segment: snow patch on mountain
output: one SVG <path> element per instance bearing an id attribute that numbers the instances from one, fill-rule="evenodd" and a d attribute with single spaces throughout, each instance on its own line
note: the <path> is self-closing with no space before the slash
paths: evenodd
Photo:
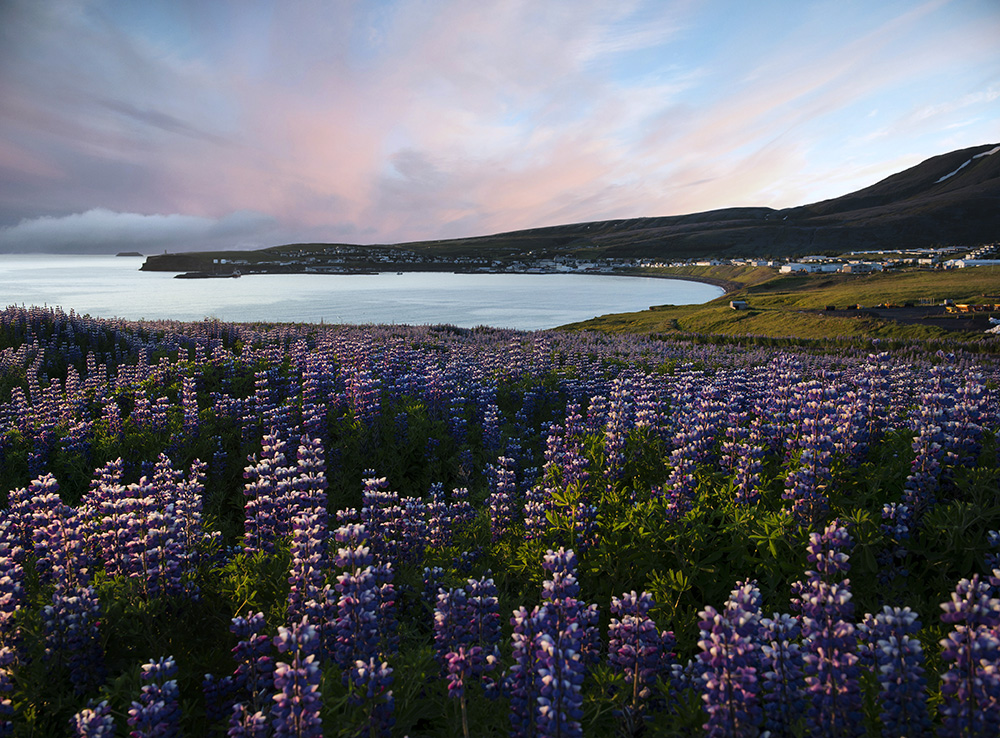
<path id="1" fill-rule="evenodd" d="M 935 181 L 935 184 L 941 183 L 955 175 L 972 162 L 973 160 L 1000 152 L 1000 144 L 989 151 L 983 152 L 972 157 L 951 173 L 947 174 Z"/>

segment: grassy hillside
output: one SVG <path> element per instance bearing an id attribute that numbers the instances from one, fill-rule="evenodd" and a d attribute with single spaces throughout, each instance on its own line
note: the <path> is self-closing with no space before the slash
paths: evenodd
<path id="1" fill-rule="evenodd" d="M 691 278 L 730 282 L 734 290 L 704 305 L 658 306 L 639 313 L 613 314 L 570 325 L 564 328 L 639 333 L 685 333 L 738 336 L 742 335 L 805 338 L 871 337 L 875 338 L 983 340 L 988 314 L 972 316 L 947 314 L 939 307 L 920 307 L 924 302 L 938 305 L 947 298 L 959 303 L 1000 303 L 1000 266 L 940 272 L 917 270 L 865 275 L 827 274 L 779 274 L 773 270 L 727 267 L 689 267 L 671 271 Z M 729 308 L 729 301 L 735 299 L 748 301 L 749 309 L 741 312 Z M 892 308 L 875 310 L 877 304 L 903 305 L 909 303 L 918 306 L 911 309 Z M 864 310 L 846 310 L 860 304 Z M 838 310 L 825 310 L 832 305 Z"/>
<path id="2" fill-rule="evenodd" d="M 745 299 L 762 306 L 777 307 L 823 308 L 827 305 L 861 304 L 867 306 L 883 303 L 904 303 L 925 300 L 940 302 L 945 299 L 968 303 L 1000 302 L 1000 300 L 985 299 L 984 295 L 1000 295 L 1000 267 L 980 267 L 968 269 L 943 271 L 911 270 L 864 275 L 834 274 L 786 274 L 750 287 L 745 291 Z"/>

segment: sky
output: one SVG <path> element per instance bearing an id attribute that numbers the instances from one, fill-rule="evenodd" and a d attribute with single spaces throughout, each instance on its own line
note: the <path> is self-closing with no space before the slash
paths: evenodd
<path id="1" fill-rule="evenodd" d="M 567 223 L 688 213 L 735 206 L 791 207 L 850 193 L 940 153 L 1000 141 L 1000 0 L 861 1 L 565 0 L 284 0 L 0 0 L 0 252 L 144 252 L 263 247 L 294 242 L 389 243 L 470 236 Z"/>

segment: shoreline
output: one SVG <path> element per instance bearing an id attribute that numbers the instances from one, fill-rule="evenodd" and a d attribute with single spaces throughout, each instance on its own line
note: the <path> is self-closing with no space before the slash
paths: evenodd
<path id="1" fill-rule="evenodd" d="M 432 274 L 447 273 L 460 274 L 553 276 L 564 275 L 636 277 L 676 280 L 701 283 L 719 287 L 727 294 L 739 291 L 745 286 L 738 282 L 712 277 L 625 270 L 621 270 L 609 272 L 597 271 L 580 272 L 576 271 L 549 271 L 543 272 L 521 271 L 485 271 L 462 269 L 456 269 L 453 264 L 434 269 L 426 268 L 412 269 L 405 265 L 391 265 L 385 269 L 365 269 L 340 271 L 283 269 L 269 269 L 260 271 L 246 270 L 241 272 L 242 276 L 305 274 L 310 275 L 349 276 L 402 273 L 427 273 Z M 189 270 L 161 269 L 145 269 L 141 267 L 138 271 L 149 272 L 183 272 Z"/>
<path id="2" fill-rule="evenodd" d="M 697 282 L 719 287 L 724 290 L 724 296 L 741 290 L 746 286 L 735 281 L 705 276 L 697 276 L 673 274 L 633 272 L 618 272 L 616 273 L 611 273 L 611 276 L 624 276 L 645 277 L 686 281 Z"/>

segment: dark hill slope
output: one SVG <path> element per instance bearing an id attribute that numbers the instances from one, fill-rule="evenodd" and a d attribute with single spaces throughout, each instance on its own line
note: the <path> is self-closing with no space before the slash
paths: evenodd
<path id="1" fill-rule="evenodd" d="M 564 253 L 586 256 L 685 258 L 708 256 L 785 256 L 817 251 L 841 252 L 859 249 L 893 249 L 948 245 L 973 246 L 1000 240 L 1000 148 L 993 143 L 936 156 L 857 192 L 809 205 L 781 210 L 766 208 L 734 208 L 677 216 L 617 220 L 549 227 L 474 238 L 406 244 L 410 249 L 455 255 L 493 249 L 508 253 L 535 251 L 536 255 Z"/>

